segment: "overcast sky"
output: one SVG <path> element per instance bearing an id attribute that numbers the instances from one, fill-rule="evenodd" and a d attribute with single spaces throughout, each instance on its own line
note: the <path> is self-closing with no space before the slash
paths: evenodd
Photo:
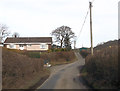
<path id="1" fill-rule="evenodd" d="M 11 33 L 16 32 L 18 32 L 19 33 L 21 37 L 46 37 L 51 36 L 50 33 L 55 29 L 62 26 L 62 25 L 69 26 L 76 35 L 77 36 L 78 36 L 83 23 L 84 19 L 89 7 L 89 0 L 0 0 L 0 23 L 5 24 L 8 26 Z M 111 40 L 118 39 L 118 1 L 120 0 L 94 0 L 92 9 L 93 27 L 93 44 L 95 47 L 98 43 L 105 42 Z M 81 47 L 82 45 L 86 47 L 90 47 L 90 37 L 89 18 L 89 14 L 88 16 L 85 25 L 77 41 L 76 45 L 77 47 Z"/>

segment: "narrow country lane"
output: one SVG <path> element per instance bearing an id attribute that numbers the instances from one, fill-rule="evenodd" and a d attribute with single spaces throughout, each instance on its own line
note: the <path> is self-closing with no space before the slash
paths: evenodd
<path id="1" fill-rule="evenodd" d="M 51 74 L 49 78 L 39 87 L 38 86 L 38 90 L 36 91 L 39 91 L 39 89 L 87 89 L 89 88 L 84 85 L 83 84 L 83 80 L 80 80 L 80 75 L 79 70 L 80 66 L 82 67 L 85 63 L 85 61 L 78 52 L 75 52 L 76 56 L 77 56 L 78 60 L 73 63 L 69 64 L 62 65 L 58 66 L 51 67 Z"/>

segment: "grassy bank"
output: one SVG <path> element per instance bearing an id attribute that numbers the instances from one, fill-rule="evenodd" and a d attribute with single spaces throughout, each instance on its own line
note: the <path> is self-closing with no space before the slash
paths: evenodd
<path id="1" fill-rule="evenodd" d="M 32 52 L 28 51 L 23 51 L 11 49 L 7 49 L 10 50 L 16 53 L 20 54 L 25 55 L 31 58 L 43 59 L 43 62 L 47 61 L 48 62 L 51 64 L 53 65 L 51 66 L 58 65 L 65 64 L 73 62 L 76 60 L 76 57 L 73 51 L 72 50 L 70 51 L 65 51 L 67 50 L 64 51 L 59 49 L 59 51 L 51 52 L 53 51 L 49 52 L 50 50 L 46 52 L 34 52 L 30 51 Z"/>
<path id="2" fill-rule="evenodd" d="M 46 80 L 49 75 L 50 75 L 50 70 L 44 67 L 43 67 L 45 60 L 50 61 L 48 62 L 52 64 L 53 65 L 51 66 L 56 65 L 62 64 L 69 63 L 73 62 L 76 58 L 74 53 L 73 51 L 59 52 L 46 52 L 42 53 L 38 52 L 31 52 L 16 50 L 12 50 L 4 48 L 3 47 L 2 56 L 2 62 L 3 66 L 2 73 L 2 83 L 3 89 L 22 89 L 35 88 L 44 82 L 45 78 Z"/>
<path id="3" fill-rule="evenodd" d="M 101 49 L 97 50 L 94 50 L 94 54 L 93 56 L 89 55 L 85 58 L 85 65 L 83 69 L 82 70 L 82 77 L 86 80 L 89 85 L 96 89 L 114 89 L 118 88 L 118 45 L 114 44 L 116 45 L 108 46 L 104 47 L 103 49 L 101 44 Z"/>
<path id="4" fill-rule="evenodd" d="M 57 52 L 45 53 L 41 54 L 41 58 L 45 60 L 47 60 L 51 63 L 49 64 L 52 64 L 52 66 L 57 65 L 69 63 L 74 62 L 76 59 L 76 57 L 73 51 L 65 51 L 63 52 Z"/>
<path id="5" fill-rule="evenodd" d="M 43 67 L 43 60 L 41 59 L 32 58 L 25 56 L 27 55 L 22 55 L 15 52 L 9 50 L 5 48 L 3 48 L 2 55 L 2 62 L 3 66 L 2 73 L 2 83 L 3 89 L 27 89 L 33 85 L 39 80 L 43 77 L 49 75 L 49 72 L 45 69 Z"/>

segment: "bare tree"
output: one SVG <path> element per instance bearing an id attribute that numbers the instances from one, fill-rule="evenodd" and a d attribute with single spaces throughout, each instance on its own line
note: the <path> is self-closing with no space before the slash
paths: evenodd
<path id="1" fill-rule="evenodd" d="M 16 32 L 14 32 L 12 36 L 16 38 L 20 36 L 20 34 Z"/>
<path id="2" fill-rule="evenodd" d="M 67 26 L 62 26 L 52 31 L 51 35 L 55 36 L 55 39 L 57 43 L 58 41 L 61 45 L 61 47 L 62 49 L 64 44 L 64 47 L 68 48 L 68 45 L 70 48 L 71 44 L 71 41 L 70 40 L 75 36 L 74 32 L 72 32 L 71 28 Z"/>
<path id="3" fill-rule="evenodd" d="M 70 39 L 67 33 L 64 40 L 64 44 L 65 48 L 70 49 L 71 49 L 71 44 Z"/>
<path id="4" fill-rule="evenodd" d="M 3 42 L 6 37 L 9 36 L 10 32 L 8 32 L 8 27 L 4 24 L 0 24 L 0 42 Z"/>

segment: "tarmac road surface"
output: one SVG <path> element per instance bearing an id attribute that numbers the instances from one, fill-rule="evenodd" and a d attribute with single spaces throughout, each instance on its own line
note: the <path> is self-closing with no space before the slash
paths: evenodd
<path id="1" fill-rule="evenodd" d="M 85 61 L 78 52 L 75 52 L 76 56 L 77 56 L 78 60 L 77 60 L 73 63 L 63 65 L 55 66 L 54 66 L 50 68 L 51 70 L 51 74 L 49 78 L 39 87 L 38 87 L 37 91 L 39 91 L 39 89 L 90 89 L 82 83 L 84 83 L 84 82 L 80 76 L 79 68 L 83 66 L 85 63 Z"/>

